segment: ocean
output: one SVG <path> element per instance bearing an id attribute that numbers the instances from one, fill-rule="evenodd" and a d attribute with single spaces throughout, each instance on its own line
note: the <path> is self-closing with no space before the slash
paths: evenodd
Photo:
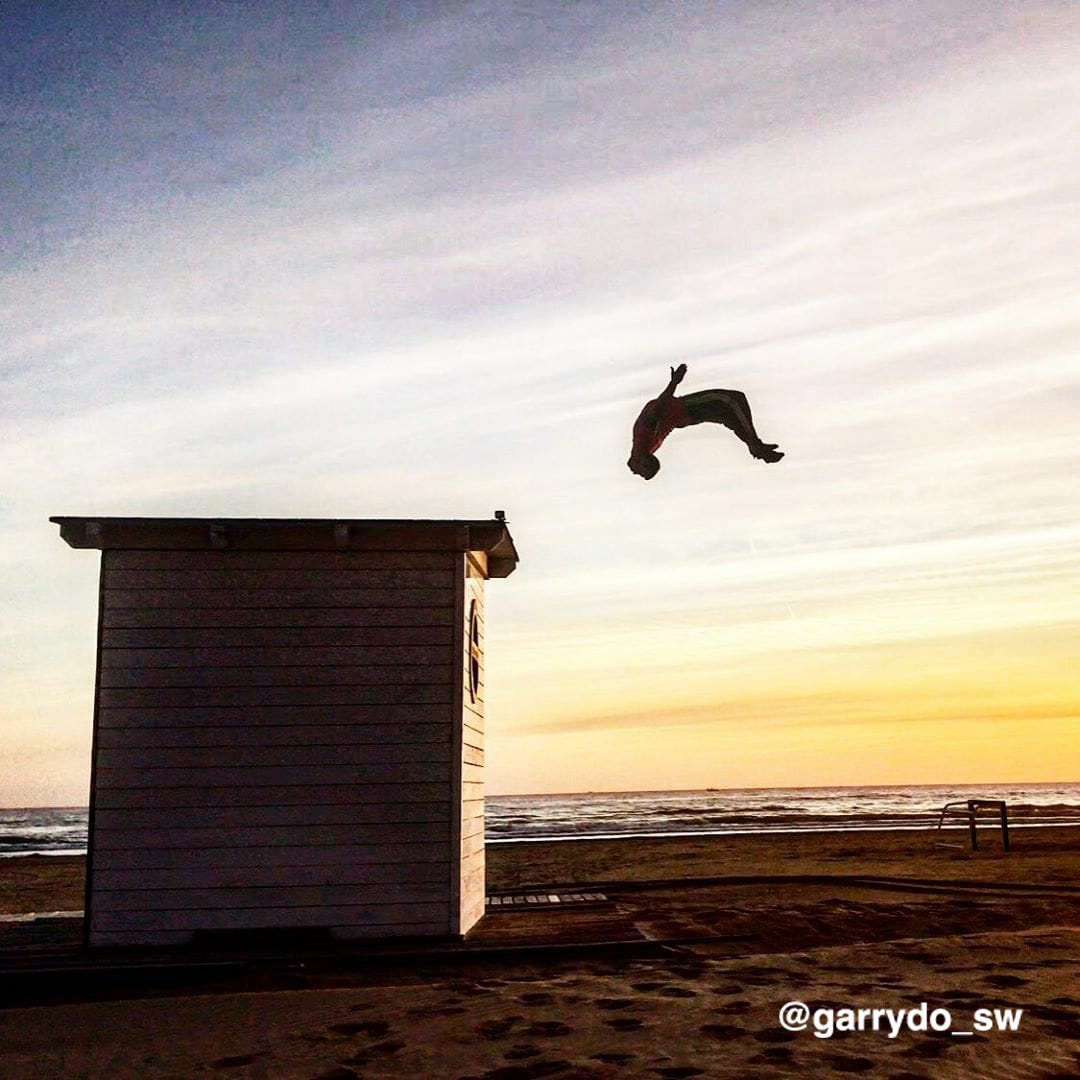
<path id="1" fill-rule="evenodd" d="M 500 843 L 563 839 L 875 829 L 928 828 L 936 824 L 944 803 L 974 797 L 1007 801 L 1011 826 L 1023 827 L 1080 824 L 1080 783 L 932 786 L 894 786 L 595 793 L 552 795 L 489 796 L 486 800 L 487 842 Z M 32 854 L 85 854 L 87 842 L 87 809 L 69 808 L 0 809 L 0 858 Z"/>

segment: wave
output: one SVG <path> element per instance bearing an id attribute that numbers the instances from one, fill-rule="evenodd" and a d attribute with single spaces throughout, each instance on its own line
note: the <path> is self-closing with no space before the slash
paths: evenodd
<path id="1" fill-rule="evenodd" d="M 793 788 L 489 796 L 486 800 L 486 835 L 494 842 L 570 837 L 695 835 L 875 829 L 922 828 L 936 824 L 945 803 L 974 797 L 1007 800 L 1010 823 L 1020 827 L 1080 824 L 1080 784 L 1000 785 L 833 788 Z M 0 810 L 0 858 L 30 855 L 86 854 L 88 810 L 69 808 Z M 963 827 L 965 809 L 958 807 L 946 827 Z"/>

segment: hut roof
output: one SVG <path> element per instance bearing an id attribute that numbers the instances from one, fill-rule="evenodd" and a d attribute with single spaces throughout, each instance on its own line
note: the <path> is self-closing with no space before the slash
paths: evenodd
<path id="1" fill-rule="evenodd" d="M 248 518 L 200 518 L 53 516 L 50 521 L 59 524 L 61 537 L 73 548 L 148 550 L 344 550 L 481 551 L 487 553 L 489 577 L 507 577 L 518 563 L 518 555 L 504 518 L 499 514 L 491 519 L 465 520 L 454 519 Z"/>

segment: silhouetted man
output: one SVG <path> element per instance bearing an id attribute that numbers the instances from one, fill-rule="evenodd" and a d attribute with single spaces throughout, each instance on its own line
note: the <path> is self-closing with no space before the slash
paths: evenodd
<path id="1" fill-rule="evenodd" d="M 673 429 L 707 422 L 718 423 L 728 428 L 746 444 L 752 456 L 766 462 L 777 462 L 785 455 L 776 448 L 778 444 L 768 444 L 761 441 L 754 427 L 748 400 L 740 391 L 716 389 L 676 397 L 673 392 L 686 375 L 686 364 L 671 369 L 671 379 L 663 392 L 644 407 L 633 427 L 633 448 L 627 464 L 631 471 L 647 480 L 653 478 L 661 467 L 654 454 Z"/>

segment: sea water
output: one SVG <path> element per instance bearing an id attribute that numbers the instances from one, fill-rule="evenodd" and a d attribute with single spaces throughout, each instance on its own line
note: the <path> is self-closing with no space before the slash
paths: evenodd
<path id="1" fill-rule="evenodd" d="M 1011 824 L 1018 827 L 1080 824 L 1080 783 L 923 786 L 889 786 L 591 793 L 486 797 L 486 835 L 489 843 L 582 838 L 915 828 L 934 827 L 946 802 L 974 798 L 1006 800 Z M 86 852 L 88 812 L 85 808 L 0 809 L 0 856 L 78 854 Z"/>
<path id="2" fill-rule="evenodd" d="M 1010 826 L 1080 824 L 1080 783 L 923 786 L 883 786 L 597 793 L 488 797 L 486 815 L 488 842 L 523 840 L 643 836 L 921 828 L 935 827 L 946 803 L 973 798 L 1007 801 Z M 950 815 L 945 824 L 962 823 Z"/>

